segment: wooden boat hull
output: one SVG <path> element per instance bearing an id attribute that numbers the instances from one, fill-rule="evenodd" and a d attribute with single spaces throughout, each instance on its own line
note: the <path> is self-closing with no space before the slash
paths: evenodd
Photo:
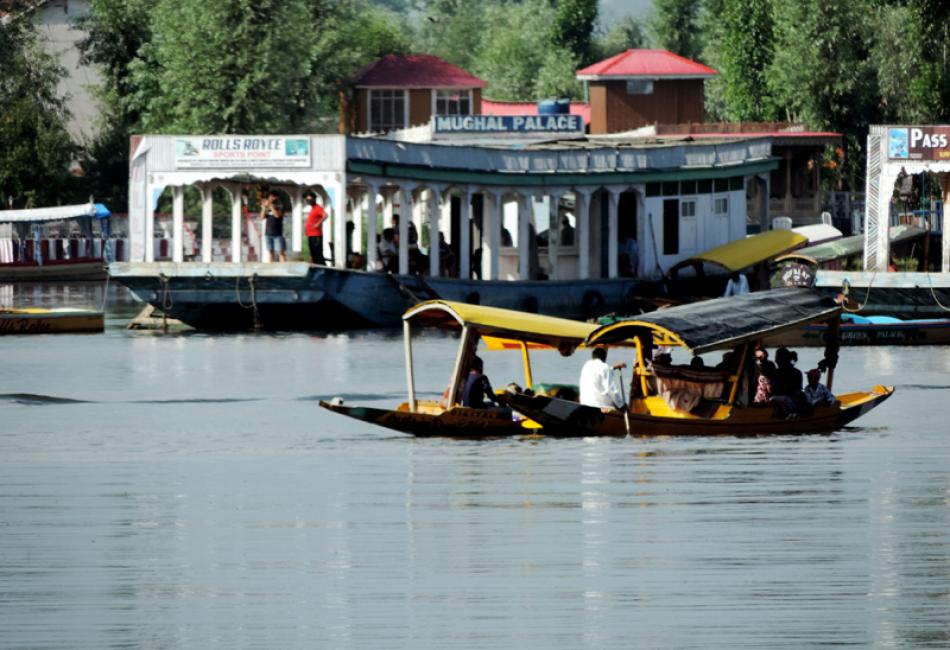
<path id="1" fill-rule="evenodd" d="M 828 433 L 838 430 L 885 401 L 893 392 L 893 387 L 878 386 L 871 392 L 840 395 L 841 406 L 816 408 L 813 415 L 788 419 L 776 419 L 770 407 L 733 408 L 726 418 L 698 418 L 684 413 L 682 417 L 665 417 L 632 412 L 628 414 L 630 435 L 639 436 L 755 435 Z M 574 432 L 574 435 L 623 437 L 627 435 L 627 425 L 623 413 L 616 411 L 606 413 L 597 408 L 551 397 L 507 394 L 500 397 L 502 401 L 546 428 L 550 426 Z"/>
<path id="2" fill-rule="evenodd" d="M 368 423 L 421 437 L 486 438 L 494 438 L 518 435 L 531 435 L 540 433 L 538 426 L 522 419 L 514 420 L 510 412 L 504 410 L 456 408 L 441 413 L 411 412 L 404 408 L 393 410 L 359 406 L 348 406 L 320 400 L 320 406 L 334 412 Z"/>
<path id="3" fill-rule="evenodd" d="M 614 311 L 623 311 L 635 302 L 641 283 L 634 279 L 617 279 L 554 281 L 489 281 L 392 275 L 298 263 L 278 264 L 230 264 L 118 263 L 110 266 L 111 277 L 134 292 L 137 297 L 188 325 L 204 330 L 247 330 L 255 326 L 255 308 L 260 329 L 291 331 L 326 330 L 360 327 L 391 327 L 400 325 L 403 312 L 420 301 L 436 298 L 571 318 L 588 318 Z"/>
<path id="4" fill-rule="evenodd" d="M 7 334 L 83 333 L 92 333 L 104 331 L 104 313 L 91 310 L 73 309 L 62 309 L 54 310 L 29 308 L 31 309 L 20 309 L 0 310 L 0 335 Z"/>
<path id="5" fill-rule="evenodd" d="M 90 281 L 105 280 L 107 276 L 106 263 L 100 259 L 87 260 L 81 261 L 50 261 L 43 265 L 27 264 L 0 264 L 0 281 L 9 282 L 68 281 Z"/>
<path id="6" fill-rule="evenodd" d="M 875 324 L 841 323 L 839 335 L 840 345 L 950 345 L 950 319 L 934 319 L 932 320 L 913 320 L 896 323 Z M 827 328 L 826 324 L 811 324 L 801 328 L 782 333 L 779 337 L 769 340 L 770 345 L 793 347 L 826 346 Z"/>

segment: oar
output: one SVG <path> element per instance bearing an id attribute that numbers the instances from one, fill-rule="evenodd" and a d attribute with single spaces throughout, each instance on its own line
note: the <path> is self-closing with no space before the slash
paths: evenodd
<path id="1" fill-rule="evenodd" d="M 618 376 L 619 374 L 620 387 L 623 403 L 623 414 L 627 437 L 631 435 L 631 430 L 629 418 L 629 411 L 626 398 L 623 377 L 622 368 L 617 368 Z"/>

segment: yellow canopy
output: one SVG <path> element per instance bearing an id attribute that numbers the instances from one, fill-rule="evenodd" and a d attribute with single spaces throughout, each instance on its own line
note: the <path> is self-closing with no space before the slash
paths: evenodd
<path id="1" fill-rule="evenodd" d="M 790 230 L 771 230 L 728 243 L 682 261 L 672 267 L 671 271 L 687 266 L 704 262 L 715 264 L 731 271 L 739 271 L 797 248 L 808 241 L 806 236 Z"/>
<path id="2" fill-rule="evenodd" d="M 415 305 L 404 313 L 403 320 L 424 326 L 453 330 L 469 327 L 479 333 L 490 347 L 496 349 L 511 347 L 507 342 L 525 342 L 555 347 L 565 344 L 573 348 L 581 344 L 599 325 L 573 320 L 506 309 L 442 300 L 432 300 Z"/>

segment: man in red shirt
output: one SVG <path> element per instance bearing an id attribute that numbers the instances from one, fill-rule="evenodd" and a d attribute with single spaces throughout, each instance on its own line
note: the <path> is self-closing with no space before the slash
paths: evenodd
<path id="1" fill-rule="evenodd" d="M 320 264 L 324 264 L 325 260 L 323 254 L 323 223 L 327 218 L 326 213 L 322 207 L 316 203 L 316 195 L 312 192 L 308 192 L 305 196 L 305 200 L 311 207 L 305 225 L 305 233 L 308 239 L 308 243 L 310 252 L 311 263 Z"/>

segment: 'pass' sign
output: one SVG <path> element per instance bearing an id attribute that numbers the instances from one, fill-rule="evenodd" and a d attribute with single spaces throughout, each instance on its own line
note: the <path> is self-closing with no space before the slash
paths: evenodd
<path id="1" fill-rule="evenodd" d="M 898 160 L 930 160 L 939 161 L 950 160 L 950 126 L 920 126 L 918 127 L 894 127 L 888 128 L 888 158 Z"/>

